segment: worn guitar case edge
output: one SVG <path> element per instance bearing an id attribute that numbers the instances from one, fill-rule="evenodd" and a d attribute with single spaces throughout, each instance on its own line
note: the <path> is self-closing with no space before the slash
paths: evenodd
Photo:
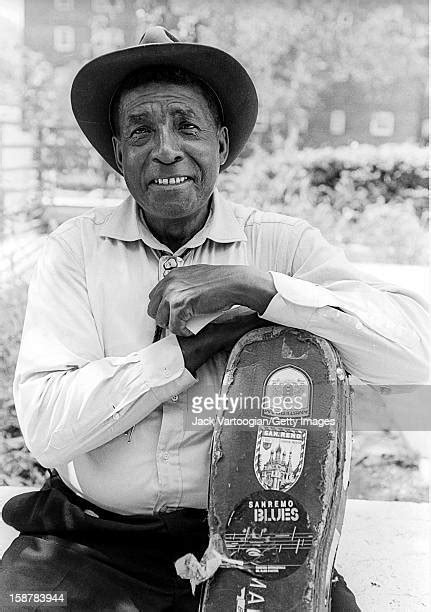
<path id="1" fill-rule="evenodd" d="M 331 394 L 327 415 L 335 419 L 335 426 L 327 431 L 327 442 L 323 440 L 324 452 L 319 475 L 314 477 L 316 486 L 314 505 L 319 505 L 321 514 L 313 521 L 308 517 L 310 539 L 313 543 L 299 571 L 277 579 L 265 580 L 265 574 L 258 574 L 233 568 L 220 569 L 207 583 L 202 592 L 200 612 L 260 611 L 275 612 L 279 610 L 329 610 L 332 571 L 344 516 L 349 474 L 351 446 L 351 400 L 348 379 L 337 352 L 328 341 L 311 333 L 291 328 L 275 326 L 253 330 L 240 339 L 231 352 L 224 375 L 221 392 L 227 396 L 231 394 L 240 371 L 249 368 L 262 369 L 260 361 L 270 360 L 264 368 L 266 381 L 272 370 L 303 371 L 311 380 L 310 414 L 315 414 L 318 392 Z M 235 487 L 241 488 L 243 481 L 233 478 L 233 486 L 229 479 L 234 470 L 238 473 L 238 468 L 232 460 L 230 466 L 225 466 L 228 453 L 232 454 L 232 448 L 227 449 L 227 440 L 242 434 L 228 432 L 223 424 L 217 423 L 214 429 L 209 494 L 209 524 L 210 536 L 222 537 L 227 557 L 226 536 L 233 538 L 228 525 L 239 503 L 233 503 L 229 509 L 224 508 L 220 498 Z M 246 461 L 250 462 L 250 435 L 256 435 L 246 431 L 242 438 L 247 447 L 245 455 L 238 447 L 238 462 L 248 479 L 239 496 L 245 498 L 260 488 L 256 473 L 256 457 L 254 478 Z M 313 382 L 313 368 L 300 353 L 305 347 L 307 356 L 312 354 L 314 362 L 321 360 L 323 367 L 317 367 L 316 376 L 327 373 L 327 381 L 319 392 L 319 383 Z M 306 466 L 291 488 L 294 502 L 308 514 L 304 505 L 307 495 L 295 502 L 295 493 L 300 483 L 318 469 Z M 250 584 L 266 584 L 258 594 L 246 586 Z M 275 589 L 278 593 L 275 602 L 267 594 Z M 271 534 L 279 543 L 286 534 Z M 256 356 L 244 365 L 246 353 Z M 307 433 L 309 446 L 313 441 L 313 431 Z M 269 496 L 275 496 L 270 487 L 265 486 Z M 324 413 L 327 408 L 324 401 L 319 409 Z M 286 594 L 296 590 L 290 602 Z M 252 380 L 251 384 L 262 385 L 262 375 L 260 381 Z M 232 586 L 235 597 L 226 595 Z M 279 435 L 283 428 L 272 427 Z M 306 443 L 303 461 L 307 464 Z M 246 598 L 248 593 L 252 595 L 248 606 Z M 286 491 L 283 495 L 287 500 L 289 496 Z M 259 434 L 263 440 L 265 431 Z M 259 542 L 256 536 L 252 543 Z"/>

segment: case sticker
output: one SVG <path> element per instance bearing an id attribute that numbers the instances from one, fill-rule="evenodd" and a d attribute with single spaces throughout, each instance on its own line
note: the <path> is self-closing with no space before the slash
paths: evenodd
<path id="1" fill-rule="evenodd" d="M 312 392 L 312 384 L 307 374 L 299 368 L 292 366 L 277 368 L 266 378 L 263 388 L 263 396 L 265 401 L 262 402 L 262 415 L 270 417 L 302 417 L 310 416 L 310 412 Z"/>
<path id="2" fill-rule="evenodd" d="M 246 498 L 235 508 L 228 521 L 224 538 L 227 552 L 230 557 L 244 562 L 244 568 L 251 572 L 256 576 L 262 576 L 265 580 L 281 578 L 289 575 L 296 571 L 305 561 L 312 546 L 313 533 L 310 527 L 309 518 L 306 511 L 299 502 L 289 495 L 280 491 L 258 491 Z"/>
<path id="3" fill-rule="evenodd" d="M 298 481 L 303 469 L 307 437 L 307 430 L 293 428 L 262 428 L 257 432 L 254 461 L 254 469 L 257 480 L 264 489 L 273 490 L 288 491 Z"/>

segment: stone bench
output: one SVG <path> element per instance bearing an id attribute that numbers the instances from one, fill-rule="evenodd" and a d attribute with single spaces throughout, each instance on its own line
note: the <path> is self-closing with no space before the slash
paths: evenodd
<path id="1" fill-rule="evenodd" d="M 355 595 L 359 606 L 365 612 L 382 612 L 388 610 L 419 611 L 424 612 L 429 609 L 430 557 L 430 505 L 425 503 L 348 500 L 344 525 L 338 553 L 336 566 Z M 0 521 L 0 558 L 18 532 Z M 2 486 L 0 490 L 0 508 L 14 495 L 31 490 L 31 488 Z"/>

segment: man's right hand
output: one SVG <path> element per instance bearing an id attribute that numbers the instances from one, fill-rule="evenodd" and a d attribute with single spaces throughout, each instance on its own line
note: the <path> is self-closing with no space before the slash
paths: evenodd
<path id="1" fill-rule="evenodd" d="M 213 355 L 221 351 L 230 351 L 239 339 L 248 332 L 254 329 L 275 324 L 258 317 L 256 313 L 246 314 L 235 314 L 229 310 L 226 314 L 222 315 L 214 322 L 208 325 L 196 335 L 188 337 L 182 336 L 176 336 L 183 354 L 186 367 L 192 374 Z"/>

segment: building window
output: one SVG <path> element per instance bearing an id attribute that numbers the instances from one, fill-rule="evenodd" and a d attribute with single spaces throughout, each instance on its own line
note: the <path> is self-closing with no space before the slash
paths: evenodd
<path id="1" fill-rule="evenodd" d="M 298 118 L 298 125 L 299 131 L 301 134 L 305 134 L 308 132 L 309 128 L 309 119 L 306 113 L 302 112 L 300 116 Z"/>
<path id="2" fill-rule="evenodd" d="M 395 118 L 394 113 L 387 111 L 380 111 L 372 113 L 369 127 L 369 131 L 372 136 L 381 137 L 389 137 L 393 136 L 394 132 L 395 122 Z"/>
<path id="3" fill-rule="evenodd" d="M 422 120 L 421 125 L 421 136 L 423 140 L 428 141 L 429 139 L 429 118 L 426 118 Z"/>
<path id="4" fill-rule="evenodd" d="M 67 26 L 56 26 L 53 33 L 54 35 L 54 47 L 56 51 L 63 53 L 69 53 L 75 51 L 75 32 L 73 27 Z"/>
<path id="5" fill-rule="evenodd" d="M 55 0 L 54 3 L 54 8 L 59 11 L 70 11 L 74 10 L 74 0 Z"/>
<path id="6" fill-rule="evenodd" d="M 346 116 L 345 111 L 341 110 L 333 110 L 330 115 L 330 121 L 329 130 L 332 135 L 336 135 L 340 136 L 345 134 L 346 128 Z"/>
<path id="7" fill-rule="evenodd" d="M 92 5 L 93 11 L 98 12 L 105 12 L 115 10 L 113 11 L 120 12 L 123 10 L 124 6 L 123 0 L 92 0 Z"/>

